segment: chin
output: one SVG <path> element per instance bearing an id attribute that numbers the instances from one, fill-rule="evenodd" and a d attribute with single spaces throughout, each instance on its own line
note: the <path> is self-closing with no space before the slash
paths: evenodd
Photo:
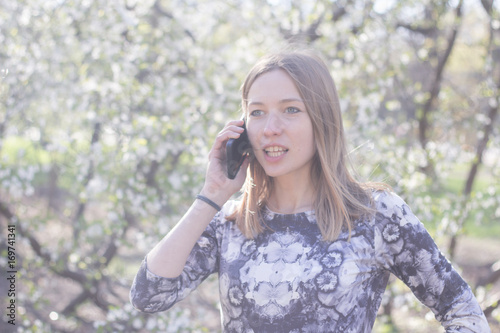
<path id="1" fill-rule="evenodd" d="M 264 170 L 267 176 L 272 178 L 276 178 L 282 176 L 286 174 L 286 172 L 278 170 L 269 170 L 264 168 Z"/>

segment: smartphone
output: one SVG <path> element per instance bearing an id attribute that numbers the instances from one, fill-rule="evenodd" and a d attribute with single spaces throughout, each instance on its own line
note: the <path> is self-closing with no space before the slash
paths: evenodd
<path id="1" fill-rule="evenodd" d="M 251 146 L 248 137 L 245 124 L 243 126 L 244 130 L 241 134 L 239 138 L 235 139 L 229 139 L 226 145 L 227 175 L 229 179 L 234 179 L 236 176 L 244 160 L 246 155 L 251 152 Z"/>

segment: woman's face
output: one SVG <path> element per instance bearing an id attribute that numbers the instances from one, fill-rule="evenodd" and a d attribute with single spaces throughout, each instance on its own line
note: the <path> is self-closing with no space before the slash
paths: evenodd
<path id="1" fill-rule="evenodd" d="M 247 99 L 247 130 L 256 158 L 268 176 L 273 177 L 287 176 L 304 177 L 310 177 L 310 173 L 313 157 L 316 151 L 312 124 L 304 103 L 292 79 L 284 70 L 273 70 L 258 77 L 250 87 Z"/>

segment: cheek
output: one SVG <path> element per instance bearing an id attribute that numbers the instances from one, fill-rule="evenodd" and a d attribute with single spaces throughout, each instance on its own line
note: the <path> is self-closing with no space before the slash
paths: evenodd
<path id="1" fill-rule="evenodd" d="M 306 150 L 311 151 L 316 151 L 315 135 L 314 132 L 312 124 L 308 122 L 297 132 L 301 133 L 303 134 L 297 137 L 301 139 L 299 139 L 302 147 Z"/>
<path id="2" fill-rule="evenodd" d="M 304 138 L 304 144 L 303 146 L 304 150 L 303 154 L 307 156 L 309 158 L 313 157 L 316 153 L 317 152 L 317 148 L 313 133 L 310 133 L 308 137 L 306 138 Z"/>
<path id="3" fill-rule="evenodd" d="M 249 140 L 252 146 L 255 146 L 256 142 L 257 144 L 258 135 L 257 126 L 255 126 L 254 122 L 250 121 L 247 121 L 246 125 L 247 133 Z"/>
<path id="4" fill-rule="evenodd" d="M 317 149 L 315 136 L 313 131 L 313 134 L 312 132 L 310 140 L 311 147 L 314 152 L 316 152 Z"/>

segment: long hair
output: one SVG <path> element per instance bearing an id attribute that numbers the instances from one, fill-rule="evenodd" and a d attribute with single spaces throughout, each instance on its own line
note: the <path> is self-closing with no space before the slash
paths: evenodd
<path id="1" fill-rule="evenodd" d="M 242 86 L 242 110 L 246 116 L 249 89 L 258 77 L 273 70 L 284 70 L 293 80 L 303 100 L 312 123 L 316 149 L 311 170 L 311 177 L 317 190 L 313 205 L 318 226 L 325 241 L 336 240 L 344 227 L 351 233 L 353 223 L 356 219 L 372 214 L 373 210 L 369 188 L 376 186 L 358 183 L 351 175 L 348 169 L 348 156 L 339 100 L 335 84 L 326 64 L 316 54 L 306 51 L 294 51 L 273 54 L 261 59 L 249 72 Z M 234 221 L 246 237 L 253 238 L 265 230 L 266 226 L 262 214 L 262 207 L 266 204 L 273 189 L 273 179 L 267 175 L 257 160 L 253 158 L 250 163 L 240 205 L 228 219 Z"/>

